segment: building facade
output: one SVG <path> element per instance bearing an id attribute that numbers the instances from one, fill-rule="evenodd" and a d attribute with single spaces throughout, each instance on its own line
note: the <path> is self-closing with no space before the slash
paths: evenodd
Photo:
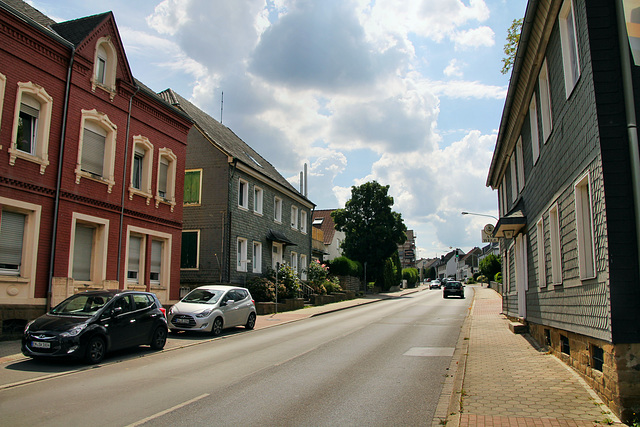
<path id="1" fill-rule="evenodd" d="M 152 290 L 164 303 L 178 297 L 182 207 L 182 175 L 177 171 L 185 169 L 186 137 L 192 122 L 186 116 L 163 101 L 133 78 L 113 15 L 108 13 L 57 23 L 20 0 L 0 0 L 0 7 L 0 169 L 0 315 L 4 332 L 11 333 L 64 298 L 81 290 L 109 288 L 131 288 Z"/>
<path id="2" fill-rule="evenodd" d="M 624 10 L 629 1 L 593 2 L 582 0 L 529 0 L 487 184 L 498 191 L 500 217 L 493 236 L 500 238 L 504 281 L 503 312 L 526 320 L 533 336 L 561 359 L 581 373 L 592 387 L 623 420 L 630 420 L 633 413 L 640 413 L 640 312 L 639 259 L 640 199 L 636 190 L 640 181 L 636 109 L 640 99 L 640 70 L 632 59 L 626 27 L 637 29 L 636 11 Z"/>
<path id="3" fill-rule="evenodd" d="M 311 261 L 312 253 L 311 217 L 314 205 L 301 191 L 297 191 L 272 165 L 228 128 L 212 118 L 173 90 L 169 89 L 159 95 L 193 119 L 194 125 L 189 134 L 185 175 L 184 220 L 181 271 L 181 283 L 184 288 L 192 288 L 203 284 L 220 283 L 242 284 L 275 268 L 277 263 L 287 263 L 297 271 L 302 279 L 306 279 L 305 270 Z"/>

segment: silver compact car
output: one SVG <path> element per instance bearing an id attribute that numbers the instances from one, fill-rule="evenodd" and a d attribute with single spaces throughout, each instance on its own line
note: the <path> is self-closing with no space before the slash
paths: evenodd
<path id="1" fill-rule="evenodd" d="M 196 288 L 189 293 L 180 301 L 169 309 L 167 318 L 171 332 L 184 331 L 195 331 L 208 332 L 215 336 L 219 335 L 224 328 L 243 326 L 247 329 L 255 328 L 256 316 L 255 302 L 247 289 L 238 287 L 218 285 L 210 285 Z"/>

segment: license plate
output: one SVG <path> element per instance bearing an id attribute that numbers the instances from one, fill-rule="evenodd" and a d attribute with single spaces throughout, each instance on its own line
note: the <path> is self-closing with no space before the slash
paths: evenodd
<path id="1" fill-rule="evenodd" d="M 174 318 L 174 323 L 179 324 L 189 324 L 189 319 L 179 318 L 175 319 Z"/>
<path id="2" fill-rule="evenodd" d="M 49 342 L 44 342 L 32 341 L 31 346 L 34 348 L 42 348 L 47 349 L 51 348 L 51 343 Z"/>

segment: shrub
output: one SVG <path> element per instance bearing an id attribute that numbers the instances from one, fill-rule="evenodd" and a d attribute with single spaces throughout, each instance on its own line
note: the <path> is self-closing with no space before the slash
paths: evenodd
<path id="1" fill-rule="evenodd" d="M 344 256 L 341 256 L 329 261 L 329 270 L 332 275 L 341 276 L 349 276 L 360 277 L 362 273 L 362 268 L 359 262 L 354 261 Z"/>
<path id="2" fill-rule="evenodd" d="M 417 269 L 415 268 L 404 268 L 406 269 L 402 269 L 402 278 L 403 280 L 407 280 L 407 284 L 411 287 L 414 287 L 419 280 L 419 273 Z"/>
<path id="3" fill-rule="evenodd" d="M 324 287 L 325 287 L 328 294 L 330 294 L 343 291 L 342 287 L 340 285 L 339 281 L 337 277 L 335 277 L 330 280 L 328 280 L 324 283 Z"/>
<path id="4" fill-rule="evenodd" d="M 247 287 L 251 294 L 253 298 L 257 302 L 271 302 L 275 301 L 275 284 L 265 277 L 254 277 L 248 284 L 247 282 Z"/>
<path id="5" fill-rule="evenodd" d="M 480 275 L 479 277 L 478 275 L 477 281 L 480 283 L 488 283 L 489 281 L 486 276 L 482 275 Z"/>
<path id="6" fill-rule="evenodd" d="M 281 264 L 278 273 L 278 301 L 287 298 L 295 298 L 298 296 L 300 289 L 300 280 L 297 273 L 293 269 L 292 267 L 287 264 Z M 275 283 L 276 281 L 276 277 L 274 269 L 269 269 L 265 276 L 270 282 Z"/>
<path id="7" fill-rule="evenodd" d="M 502 274 L 503 273 L 499 272 L 497 273 L 496 274 L 494 280 L 497 282 L 502 283 Z"/>

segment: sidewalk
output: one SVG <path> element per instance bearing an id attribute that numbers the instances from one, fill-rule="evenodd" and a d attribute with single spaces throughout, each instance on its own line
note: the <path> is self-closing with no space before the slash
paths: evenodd
<path id="1" fill-rule="evenodd" d="M 488 426 L 571 426 L 622 425 L 577 373 L 554 356 L 535 348 L 527 339 L 527 335 L 518 335 L 511 332 L 507 318 L 502 315 L 502 298 L 495 290 L 476 286 L 474 302 L 459 341 L 458 375 L 453 378 L 453 392 L 449 404 L 446 423 L 447 427 Z M 434 425 L 443 425 L 445 421 L 434 418 Z"/>

